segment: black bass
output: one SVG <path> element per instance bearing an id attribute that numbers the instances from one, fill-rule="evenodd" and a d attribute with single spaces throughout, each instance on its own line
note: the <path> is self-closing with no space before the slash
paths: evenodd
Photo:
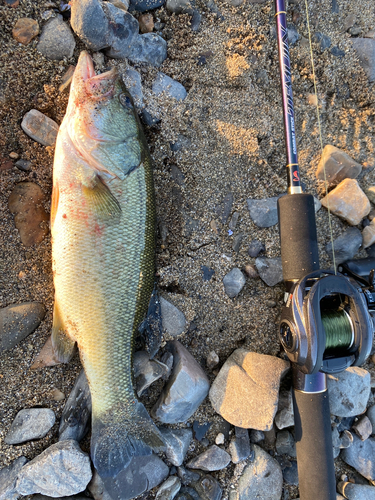
<path id="1" fill-rule="evenodd" d="M 52 338 L 54 348 L 60 360 L 68 362 L 77 343 L 90 388 L 92 399 L 92 422 L 91 457 L 101 477 L 113 477 L 130 463 L 132 456 L 146 455 L 164 448 L 161 435 L 144 407 L 135 397 L 132 384 L 132 343 L 139 324 L 146 313 L 154 282 L 155 220 L 154 193 L 151 162 L 147 146 L 132 100 L 115 68 L 96 77 L 91 56 L 82 51 L 73 77 L 67 111 L 58 133 L 54 161 L 51 218 L 52 248 L 55 297 Z"/>

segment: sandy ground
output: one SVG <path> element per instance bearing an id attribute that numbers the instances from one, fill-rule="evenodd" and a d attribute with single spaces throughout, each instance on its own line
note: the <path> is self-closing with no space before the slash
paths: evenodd
<path id="1" fill-rule="evenodd" d="M 266 256 L 280 256 L 278 228 L 258 229 L 250 218 L 245 199 L 274 196 L 286 192 L 284 144 L 276 41 L 269 32 L 274 23 L 270 2 L 252 4 L 247 0 L 238 8 L 218 0 L 217 6 L 224 18 L 212 14 L 204 3 L 198 2 L 203 18 L 199 32 L 191 32 L 188 16 L 172 16 L 161 8 L 153 14 L 166 24 L 164 31 L 168 36 L 168 58 L 159 69 L 185 85 L 189 95 L 181 104 L 161 102 L 162 123 L 145 130 L 153 159 L 159 223 L 157 266 L 161 293 L 184 312 L 190 326 L 179 339 L 203 366 L 209 351 L 216 350 L 222 364 L 235 348 L 242 347 L 266 354 L 278 355 L 280 351 L 276 327 L 282 304 L 283 286 L 268 287 L 260 280 L 249 279 L 237 299 L 228 299 L 221 280 L 230 269 L 253 263 L 247 252 L 250 241 L 256 238 L 266 245 Z M 23 115 L 33 107 L 60 123 L 64 114 L 68 93 L 59 94 L 58 86 L 68 66 L 76 63 L 82 45 L 79 40 L 71 60 L 49 61 L 37 52 L 35 40 L 25 47 L 12 39 L 12 28 L 19 17 L 30 17 L 43 24 L 41 15 L 52 2 L 22 0 L 18 9 L 0 6 L 0 156 L 7 159 L 12 152 L 32 162 L 31 172 L 26 173 L 14 168 L 0 172 L 1 247 L 0 306 L 38 300 L 46 306 L 47 314 L 39 328 L 15 348 L 0 357 L 0 468 L 22 455 L 30 459 L 57 440 L 57 423 L 44 439 L 17 446 L 4 445 L 3 439 L 19 409 L 37 406 L 53 408 L 59 418 L 66 399 L 60 402 L 53 400 L 54 388 L 68 396 L 80 368 L 78 355 L 69 364 L 33 371 L 29 367 L 50 334 L 54 293 L 51 270 L 51 247 L 49 234 L 39 246 L 25 247 L 21 242 L 8 206 L 8 197 L 17 183 L 28 180 L 37 183 L 45 193 L 45 207 L 49 212 L 52 181 L 53 149 L 41 146 L 26 136 L 20 126 Z M 319 31 L 331 37 L 333 45 L 345 51 L 345 57 L 338 58 L 314 45 L 314 51 L 322 125 L 323 142 L 343 149 L 360 163 L 375 165 L 375 86 L 369 84 L 354 52 L 349 33 L 344 31 L 345 20 L 352 13 L 363 34 L 375 28 L 374 0 L 351 1 L 339 0 L 340 14 L 332 14 L 330 0 L 308 2 L 313 33 Z M 303 39 L 291 49 L 292 69 L 301 175 L 310 193 L 322 197 L 323 187 L 316 181 L 315 172 L 320 156 L 320 147 L 316 113 L 308 98 L 314 92 L 308 47 Z M 330 266 L 324 247 L 330 239 L 327 212 L 322 208 L 317 215 L 321 267 Z M 232 236 L 228 234 L 228 224 L 221 221 L 217 208 L 230 192 L 234 200 L 231 212 L 239 211 L 239 220 Z M 295 0 L 289 6 L 288 22 L 299 13 L 298 32 L 308 39 L 304 4 Z M 218 422 L 210 403 L 205 402 L 194 417 L 202 422 Z M 219 479 L 227 498 L 234 465 L 213 475 Z M 149 88 L 157 69 L 135 66 L 141 72 L 145 89 Z M 345 223 L 333 216 L 333 236 L 338 237 L 346 227 Z M 169 146 L 180 134 L 186 138 L 182 149 L 174 153 Z M 360 184 L 364 188 L 374 184 L 375 170 L 362 177 Z M 232 251 L 233 239 L 239 233 L 245 234 L 239 252 Z M 177 166 L 185 178 L 180 185 L 172 177 L 172 165 Z M 203 281 L 202 265 L 216 271 L 210 281 Z M 157 399 L 155 389 L 142 399 L 148 407 Z M 268 84 L 258 79 L 261 70 L 267 71 Z M 214 424 L 207 435 L 211 443 L 215 440 Z M 124 69 L 127 64 L 106 59 L 107 66 L 114 63 Z M 202 446 L 197 444 L 189 452 L 192 457 Z M 297 498 L 297 490 L 290 489 L 290 498 Z M 342 469 L 343 463 L 337 460 L 337 475 Z M 276 301 L 276 307 L 267 307 L 267 301 Z M 203 55 L 206 64 L 198 64 Z M 81 445 L 87 449 L 88 439 Z"/>

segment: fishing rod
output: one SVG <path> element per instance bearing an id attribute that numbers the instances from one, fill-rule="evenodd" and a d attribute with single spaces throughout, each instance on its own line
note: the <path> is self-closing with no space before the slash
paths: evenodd
<path id="1" fill-rule="evenodd" d="M 370 353 L 372 345 L 373 329 L 370 311 L 375 309 L 375 286 L 374 273 L 375 261 L 371 259 L 353 260 L 339 267 L 340 274 L 329 270 L 320 270 L 313 195 L 303 192 L 299 171 L 288 40 L 285 0 L 274 0 L 279 59 L 287 164 L 288 194 L 278 199 L 278 213 L 283 274 L 286 290 L 286 300 L 281 317 L 279 336 L 284 349 L 292 364 L 293 378 L 293 401 L 295 425 L 295 434 L 300 496 L 301 500 L 336 500 L 336 486 L 329 405 L 326 374 L 338 373 L 348 367 L 361 365 Z"/>

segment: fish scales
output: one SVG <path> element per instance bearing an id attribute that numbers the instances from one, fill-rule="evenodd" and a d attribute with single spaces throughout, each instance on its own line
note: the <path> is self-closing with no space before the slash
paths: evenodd
<path id="1" fill-rule="evenodd" d="M 55 292 L 55 304 L 52 340 L 59 359 L 69 361 L 76 342 L 91 390 L 93 414 L 92 423 L 91 453 L 95 466 L 103 477 L 114 476 L 129 463 L 133 455 L 148 454 L 163 447 L 161 435 L 141 403 L 135 398 L 132 382 L 132 344 L 139 325 L 147 310 L 154 283 L 155 209 L 151 162 L 146 143 L 130 98 L 117 73 L 113 71 L 95 77 L 90 56 L 84 51 L 80 56 L 73 79 L 67 112 L 59 131 L 55 152 L 53 197 L 51 213 L 52 249 Z"/>

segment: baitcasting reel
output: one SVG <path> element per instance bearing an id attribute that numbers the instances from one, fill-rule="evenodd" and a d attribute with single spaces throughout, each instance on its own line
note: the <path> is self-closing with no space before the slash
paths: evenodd
<path id="1" fill-rule="evenodd" d="M 283 310 L 280 325 L 280 339 L 289 359 L 301 373 L 314 375 L 320 371 L 328 374 L 340 372 L 351 366 L 358 366 L 364 363 L 371 351 L 374 328 L 370 312 L 375 312 L 375 287 L 374 276 L 375 260 L 370 258 L 345 263 L 339 266 L 340 274 L 336 275 L 331 271 L 315 271 L 299 280 L 288 294 L 286 304 Z"/>

